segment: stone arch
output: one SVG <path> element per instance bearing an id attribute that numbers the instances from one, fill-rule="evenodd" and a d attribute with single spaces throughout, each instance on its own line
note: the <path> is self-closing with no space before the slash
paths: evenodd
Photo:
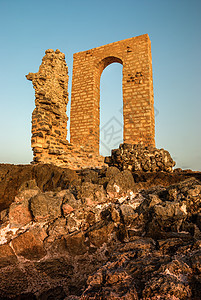
<path id="1" fill-rule="evenodd" d="M 99 153 L 99 134 L 100 112 L 100 76 L 105 67 L 114 62 L 119 62 L 123 64 L 123 78 L 122 82 L 123 96 L 124 135 L 124 142 L 133 143 L 143 143 L 146 145 L 155 145 L 154 115 L 153 87 L 152 76 L 151 44 L 147 34 L 141 36 L 128 39 L 74 54 L 72 87 L 71 98 L 71 115 L 70 134 L 72 143 L 90 147 L 95 153 Z"/>
<path id="2" fill-rule="evenodd" d="M 117 149 L 123 141 L 123 123 L 124 125 L 123 116 L 123 103 L 122 84 L 123 68 L 123 64 L 122 60 L 115 60 L 105 66 L 100 77 L 100 134 L 99 151 L 100 155 L 106 156 L 110 155 L 112 149 Z"/>
<path id="3" fill-rule="evenodd" d="M 104 70 L 105 69 L 110 65 L 114 63 L 118 63 L 122 65 L 123 65 L 123 62 L 121 58 L 116 56 L 106 56 L 99 61 L 95 67 L 97 70 L 97 75 L 94 76 L 95 83 L 96 87 L 95 93 L 94 102 L 98 104 L 96 105 L 99 106 L 98 116 L 97 116 L 99 124 L 98 125 L 98 138 L 97 136 L 98 142 L 98 146 L 100 150 L 100 129 L 101 131 L 100 122 L 100 84 L 101 76 Z M 113 117 L 111 120 L 111 123 L 115 123 L 115 119 Z M 108 129 L 106 128 L 105 128 L 106 130 Z M 124 132 L 124 127 L 123 130 Z M 106 144 L 105 146 L 107 146 Z"/>
<path id="4" fill-rule="evenodd" d="M 100 72 L 100 77 L 104 69 L 108 66 L 113 63 L 119 63 L 123 65 L 123 62 L 121 58 L 119 57 L 112 56 L 108 56 L 102 59 L 97 63 L 96 68 L 98 68 Z"/>

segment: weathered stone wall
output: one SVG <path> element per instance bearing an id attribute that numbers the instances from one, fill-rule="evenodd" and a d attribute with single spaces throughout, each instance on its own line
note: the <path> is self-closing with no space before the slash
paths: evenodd
<path id="1" fill-rule="evenodd" d="M 33 162 L 38 163 L 52 163 L 59 166 L 67 166 L 73 169 L 78 169 L 82 167 L 92 167 L 104 165 L 104 157 L 97 155 L 96 156 L 90 147 L 83 147 L 81 144 L 77 146 L 70 143 L 66 140 L 67 132 L 67 121 L 66 108 L 68 101 L 68 69 L 65 60 L 65 55 L 57 49 L 56 51 L 49 49 L 44 57 L 37 73 L 30 73 L 26 76 L 28 80 L 32 81 L 35 92 L 35 103 L 36 107 L 33 112 L 32 117 L 32 136 L 31 143 L 33 151 Z"/>
<path id="2" fill-rule="evenodd" d="M 142 142 L 146 145 L 155 145 L 154 99 L 153 98 L 152 66 L 151 49 L 151 43 L 147 34 L 141 36 L 135 37 L 110 44 L 79 53 L 74 54 L 72 87 L 71 102 L 71 122 L 70 126 L 71 142 L 80 145 L 91 145 L 97 154 L 99 151 L 99 124 L 100 88 L 100 78 L 103 70 L 111 63 L 116 62 L 123 64 L 123 79 L 122 83 L 123 91 L 124 138 L 124 142 L 136 144 Z"/>
<path id="3" fill-rule="evenodd" d="M 58 50 L 55 51 L 51 49 L 48 49 L 44 57 L 41 65 L 37 73 L 30 73 L 26 76 L 28 80 L 32 81 L 35 91 L 35 103 L 36 107 L 33 112 L 32 117 L 32 138 L 31 142 L 34 154 L 34 161 L 45 161 L 46 159 L 50 160 L 51 154 L 60 155 L 64 153 L 64 147 L 66 143 L 67 128 L 66 130 L 67 122 L 66 108 L 68 101 L 68 95 L 67 91 L 68 87 L 68 69 L 65 60 L 65 55 Z"/>

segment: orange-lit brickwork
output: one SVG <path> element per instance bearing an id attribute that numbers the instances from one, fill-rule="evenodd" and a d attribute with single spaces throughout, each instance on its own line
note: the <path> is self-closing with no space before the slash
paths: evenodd
<path id="1" fill-rule="evenodd" d="M 68 70 L 65 60 L 65 55 L 58 50 L 54 51 L 51 49 L 47 50 L 40 67 L 38 73 L 29 73 L 26 78 L 32 81 L 35 91 L 35 101 L 36 107 L 33 112 L 32 117 L 32 147 L 34 155 L 33 161 L 36 163 L 52 163 L 56 165 L 69 167 L 73 169 L 78 169 L 82 167 L 100 167 L 104 165 L 104 158 L 99 155 L 99 134 L 100 78 L 103 71 L 108 65 L 114 62 L 123 64 L 123 79 L 122 83 L 123 93 L 124 137 L 124 143 L 151 145 L 155 145 L 154 132 L 154 108 L 152 74 L 151 44 L 148 35 L 144 35 L 124 40 L 103 46 L 86 51 L 74 54 L 72 87 L 71 104 L 71 120 L 70 127 L 71 139 L 70 144 L 66 139 L 67 131 L 66 129 L 67 125 L 66 106 L 68 102 Z"/>
<path id="2" fill-rule="evenodd" d="M 98 154 L 99 150 L 100 98 L 100 78 L 103 71 L 110 64 L 115 62 L 123 64 L 123 78 L 122 82 L 123 96 L 124 135 L 124 143 L 142 143 L 146 145 L 155 145 L 154 101 L 153 96 L 152 66 L 151 47 L 150 37 L 146 34 L 141 36 L 131 38 L 74 54 L 72 87 L 71 100 L 71 118 L 70 127 L 71 143 L 79 145 L 85 145 L 93 147 L 94 151 Z"/>

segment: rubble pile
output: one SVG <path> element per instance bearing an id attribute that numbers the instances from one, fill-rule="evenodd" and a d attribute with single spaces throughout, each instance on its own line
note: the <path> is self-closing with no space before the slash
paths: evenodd
<path id="1" fill-rule="evenodd" d="M 120 144 L 119 149 L 112 150 L 111 156 L 105 158 L 105 162 L 110 166 L 115 166 L 122 170 L 129 169 L 127 170 L 136 171 L 155 172 L 159 171 L 172 172 L 173 168 L 175 164 L 168 151 L 163 149 L 158 149 L 152 146 L 145 146 L 142 144 L 129 144 L 123 143 L 125 144 Z"/>

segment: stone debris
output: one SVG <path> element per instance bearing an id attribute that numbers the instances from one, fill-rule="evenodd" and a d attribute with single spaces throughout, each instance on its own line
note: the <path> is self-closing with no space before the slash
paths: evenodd
<path id="1" fill-rule="evenodd" d="M 125 170 L 127 169 L 134 172 L 136 171 L 153 172 L 163 171 L 168 172 L 172 172 L 175 165 L 175 163 L 171 157 L 168 151 L 163 149 L 158 149 L 152 146 L 146 146 L 142 144 L 131 144 L 123 143 L 125 144 L 120 144 L 119 148 L 112 150 L 111 156 L 105 158 L 105 162 L 110 166 L 114 166 L 121 170 Z"/>
<path id="2" fill-rule="evenodd" d="M 26 176 L 16 192 L 15 201 L 10 204 L 6 214 L 1 214 L 0 233 L 0 299 L 92 299 L 189 299 L 196 300 L 201 298 L 201 267 L 200 263 L 201 231 L 201 174 L 197 172 L 191 172 L 184 178 L 185 172 L 157 173 L 158 178 L 162 174 L 160 185 L 151 183 L 147 189 L 146 180 L 155 174 L 143 173 L 133 174 L 128 170 L 121 171 L 114 167 L 92 170 L 81 170 L 77 172 L 54 167 L 55 178 L 50 182 L 51 175 L 50 166 L 40 165 L 44 172 L 43 183 L 39 179 L 41 174 L 36 166 L 31 166 L 33 174 L 37 172 L 38 176 L 26 182 Z M 48 167 L 49 178 L 45 174 Z M 12 170 L 16 173 L 16 165 Z M 176 182 L 169 183 L 174 178 Z M 144 182 L 138 183 L 143 178 Z M 18 209 L 20 205 L 22 212 Z"/>

